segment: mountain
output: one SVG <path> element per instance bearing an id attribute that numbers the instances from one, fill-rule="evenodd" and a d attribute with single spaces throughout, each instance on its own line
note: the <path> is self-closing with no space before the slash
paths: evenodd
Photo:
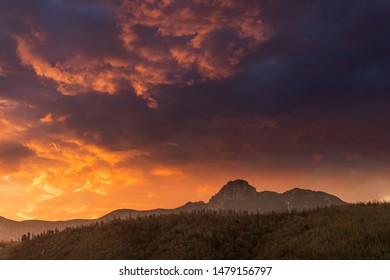
<path id="1" fill-rule="evenodd" d="M 269 191 L 257 192 L 253 186 L 249 185 L 247 181 L 241 180 L 236 180 L 234 181 L 230 181 L 215 195 L 211 198 L 208 204 L 208 209 L 219 210 L 238 210 L 236 209 L 252 212 L 261 212 L 282 211 L 286 211 L 288 210 L 279 193 Z"/>
<path id="2" fill-rule="evenodd" d="M 230 181 L 216 194 L 212 196 L 208 203 L 202 202 L 189 202 L 184 205 L 174 209 L 158 209 L 141 211 L 128 209 L 120 209 L 109 213 L 101 218 L 88 220 L 48 221 L 31 220 L 19 222 L 10 220 L 0 217 L 0 241 L 19 240 L 23 234 L 30 232 L 30 234 L 38 234 L 44 231 L 57 229 L 60 231 L 68 227 L 75 227 L 120 219 L 127 219 L 145 216 L 154 215 L 174 214 L 187 212 L 213 210 L 216 211 L 230 211 L 228 210 L 253 212 L 258 213 L 279 212 L 297 210 L 306 210 L 319 207 L 327 207 L 333 205 L 340 205 L 347 204 L 335 196 L 319 191 L 305 190 L 297 188 L 287 191 L 281 194 L 269 191 L 263 191 L 259 192 L 245 180 L 237 179 L 239 180 Z"/>
<path id="3" fill-rule="evenodd" d="M 242 210 L 252 212 L 258 212 L 265 213 L 274 211 L 276 212 L 298 210 L 306 210 L 319 207 L 327 207 L 333 205 L 341 205 L 346 203 L 337 197 L 324 192 L 300 189 L 296 188 L 285 192 L 281 194 L 275 192 L 267 191 L 257 192 L 253 186 L 249 185 L 247 181 L 238 179 L 234 181 L 230 181 L 215 195 L 211 198 L 208 204 L 208 209 L 219 210 Z"/>

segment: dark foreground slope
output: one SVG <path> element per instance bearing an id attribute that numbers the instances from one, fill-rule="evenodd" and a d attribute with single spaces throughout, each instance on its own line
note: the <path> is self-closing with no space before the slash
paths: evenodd
<path id="1" fill-rule="evenodd" d="M 359 204 L 333 207 L 322 209 L 288 213 L 260 214 L 202 212 L 143 217 L 130 220 L 119 220 L 87 227 L 66 230 L 15 244 L 8 248 L 7 257 L 11 259 L 390 259 L 390 204 Z"/>

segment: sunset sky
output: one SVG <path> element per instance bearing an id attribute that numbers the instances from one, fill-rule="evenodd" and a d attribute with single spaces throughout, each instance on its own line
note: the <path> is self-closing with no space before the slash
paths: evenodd
<path id="1" fill-rule="evenodd" d="M 390 199 L 390 46 L 389 1 L 341 0 L 286 1 L 276 0 L 6 0 L 0 2 L 0 215 L 14 220 L 45 219 L 96 218 L 118 208 L 144 209 L 177 207 L 189 201 L 206 201 L 231 179 L 244 178 L 259 190 L 271 190 L 281 192 L 297 187 L 329 192 L 348 202 Z"/>

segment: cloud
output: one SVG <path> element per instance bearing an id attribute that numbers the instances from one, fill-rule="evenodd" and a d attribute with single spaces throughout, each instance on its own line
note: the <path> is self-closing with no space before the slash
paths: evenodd
<path id="1" fill-rule="evenodd" d="M 41 118 L 40 121 L 46 123 L 50 123 L 54 121 L 53 118 L 52 114 L 50 113 L 48 113 L 45 117 Z"/>
<path id="2" fill-rule="evenodd" d="M 20 143 L 12 141 L 0 141 L 0 173 L 8 173 L 15 172 L 18 168 L 22 160 L 23 160 L 36 154 L 32 150 Z"/>
<path id="3" fill-rule="evenodd" d="M 245 156 L 261 158 L 277 166 L 280 160 L 285 162 L 307 148 L 295 163 L 305 161 L 312 163 L 313 155 L 322 154 L 330 163 L 329 150 L 349 149 L 348 153 L 375 154 L 364 145 L 368 141 L 374 141 L 378 149 L 386 149 L 380 139 L 388 139 L 388 134 L 379 128 L 384 125 L 377 121 L 375 128 L 363 122 L 373 111 L 380 112 L 383 120 L 389 119 L 384 106 L 380 108 L 376 100 L 383 100 L 385 83 L 381 74 L 386 62 L 380 59 L 384 55 L 370 50 L 379 42 L 383 45 L 381 33 L 371 34 L 367 29 L 361 29 L 365 36 L 358 34 L 356 28 L 368 15 L 376 19 L 372 24 L 381 29 L 379 8 L 364 10 L 359 2 L 353 12 L 345 4 L 299 1 L 294 5 L 263 1 L 124 1 L 118 6 L 109 2 L 76 3 L 49 5 L 46 12 L 32 12 L 26 16 L 34 23 L 33 27 L 21 25 L 13 31 L 20 60 L 46 81 L 41 85 L 34 85 L 34 89 L 50 88 L 54 84 L 59 91 L 76 96 L 61 96 L 49 91 L 45 93 L 45 97 L 32 102 L 32 114 L 38 123 L 26 133 L 64 133 L 76 139 L 114 151 L 133 150 L 142 151 L 141 157 L 163 161 L 180 162 L 197 159 L 200 163 L 218 159 L 222 162 L 230 159 L 245 160 Z M 55 12 L 64 27 L 49 20 L 48 11 Z M 367 132 L 364 139 L 360 139 L 356 130 L 359 126 Z M 39 94 L 31 91 L 21 97 L 31 99 Z M 216 147 L 213 151 L 203 152 L 202 145 Z M 137 94 L 147 96 L 148 104 L 137 98 Z M 65 16 L 78 23 L 78 28 L 69 21 L 64 21 Z M 367 102 L 366 90 L 370 89 L 371 102 Z M 55 35 L 56 30 L 64 30 L 63 36 Z M 154 104 L 159 106 L 158 110 L 148 109 Z M 95 31 L 97 26 L 102 31 L 99 37 Z M 333 12 L 339 8 L 344 16 Z M 274 151 L 274 156 L 267 153 L 267 149 Z M 331 142 L 326 136 L 333 133 Z M 91 13 L 84 12 L 91 5 Z M 69 36 L 75 39 L 69 44 Z M 374 60 L 375 67 L 369 65 Z"/>
<path id="4" fill-rule="evenodd" d="M 74 192 L 90 191 L 95 193 L 97 194 L 104 195 L 108 193 L 103 189 L 99 188 L 92 188 L 92 185 L 90 180 L 87 180 L 84 185 L 80 187 L 75 189 Z M 111 183 L 109 182 L 110 183 L 105 183 L 108 185 Z"/>
<path id="5" fill-rule="evenodd" d="M 160 176 L 164 177 L 169 176 L 173 176 L 177 177 L 184 176 L 184 174 L 180 169 L 174 168 L 169 168 L 159 167 L 152 170 L 151 174 L 155 176 Z"/>
<path id="6" fill-rule="evenodd" d="M 5 77 L 6 75 L 6 71 L 2 68 L 4 67 L 0 66 L 0 76 L 1 76 Z"/>
<path id="7" fill-rule="evenodd" d="M 387 22 L 388 1 L 379 1 L 374 5 L 368 5 L 363 1 L 316 1 L 221 0 L 205 1 L 189 0 L 107 1 L 28 1 L 0 1 L 0 113 L 1 173 L 13 173 L 9 180 L 1 180 L 0 195 L 10 204 L 2 207 L 7 214 L 15 203 L 30 216 L 66 215 L 88 203 L 83 213 L 110 211 L 114 206 L 133 207 L 178 206 L 190 193 L 203 200 L 229 177 L 254 178 L 259 184 L 284 186 L 297 182 L 310 187 L 311 183 L 339 188 L 353 198 L 373 196 L 381 197 L 388 186 L 390 100 L 389 93 L 389 26 Z M 47 176 L 21 200 L 17 196 L 43 172 Z M 71 205 L 68 210 L 58 209 L 58 204 Z M 207 180 L 207 192 L 198 189 Z M 376 182 L 375 177 L 383 179 L 383 185 Z M 163 197 L 174 192 L 176 197 Z"/>
<path id="8" fill-rule="evenodd" d="M 196 79 L 209 79 L 214 80 L 230 78 L 238 70 L 237 66 L 243 58 L 252 52 L 268 39 L 272 30 L 261 20 L 261 9 L 256 1 L 175 1 L 129 1 L 125 0 L 119 10 L 118 15 L 119 22 L 122 32 L 120 36 L 127 51 L 132 54 L 136 53 L 139 59 L 137 67 L 142 69 L 149 68 L 149 71 L 138 71 L 137 75 L 143 88 L 147 88 L 152 85 L 190 82 Z M 152 69 L 160 75 L 156 76 L 150 76 Z"/>
<path id="9" fill-rule="evenodd" d="M 35 218 L 30 214 L 35 210 L 35 206 L 33 204 L 29 203 L 28 203 L 22 210 L 15 215 L 25 220 L 30 220 Z"/>
<path id="10" fill-rule="evenodd" d="M 17 52 L 23 64 L 32 68 L 38 76 L 55 81 L 58 85 L 57 89 L 64 94 L 70 95 L 94 90 L 113 94 L 118 88 L 116 80 L 121 78 L 122 74 L 114 71 L 113 69 L 108 69 L 105 66 L 103 61 L 95 60 L 90 58 L 82 57 L 76 55 L 71 59 L 64 62 L 57 62 L 53 67 L 46 58 L 40 55 L 39 52 L 34 52 L 37 42 L 32 42 L 34 38 L 29 38 L 25 36 L 14 36 L 17 43 Z"/>
<path id="11" fill-rule="evenodd" d="M 59 15 L 59 19 L 70 18 L 79 25 L 67 22 L 61 27 L 55 22 L 47 24 L 50 19 L 47 14 L 38 11 L 27 16 L 34 24 L 28 25 L 22 20 L 18 21 L 18 28 L 13 26 L 12 36 L 16 42 L 18 55 L 22 64 L 32 69 L 37 76 L 54 82 L 58 91 L 67 95 L 72 95 L 92 91 L 97 91 L 112 94 L 120 90 L 131 89 L 148 101 L 150 107 L 157 107 L 155 95 L 159 86 L 166 85 L 189 85 L 206 80 L 224 80 L 238 73 L 241 61 L 253 52 L 271 36 L 271 28 L 262 21 L 260 5 L 255 1 L 222 0 L 206 2 L 200 1 L 124 1 L 118 6 L 113 5 L 110 10 L 105 3 L 96 3 L 88 14 L 81 6 L 69 4 L 60 9 L 59 4 L 52 3 L 48 4 L 48 10 Z M 95 33 L 97 22 L 107 22 L 101 28 L 108 38 L 101 39 Z M 111 47 L 103 47 L 100 53 L 92 50 L 98 45 L 106 44 L 107 39 Z M 69 41 L 63 39 L 70 35 L 77 44 L 69 45 Z M 58 38 L 58 30 L 53 29 L 52 25 L 64 31 L 63 36 Z M 17 14 L 24 13 L 15 8 Z M 88 34 L 88 42 L 84 35 Z"/>
<path id="12" fill-rule="evenodd" d="M 61 190 L 52 186 L 47 180 L 47 175 L 44 171 L 38 177 L 34 178 L 32 184 L 31 184 L 27 187 L 28 191 L 30 189 L 35 189 L 35 192 L 40 192 L 40 194 L 37 200 L 37 202 L 45 201 L 50 200 L 59 196 L 63 193 L 62 192 Z"/>

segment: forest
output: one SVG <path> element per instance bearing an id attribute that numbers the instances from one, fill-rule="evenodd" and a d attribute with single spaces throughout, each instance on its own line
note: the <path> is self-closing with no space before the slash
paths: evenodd
<path id="1" fill-rule="evenodd" d="M 228 211 L 197 211 L 190 213 L 163 215 L 153 215 L 125 220 L 118 219 L 108 222 L 101 222 L 93 225 L 66 229 L 62 231 L 50 231 L 34 236 L 25 235 L 20 243 L 0 243 L 0 259 L 92 259 L 96 260 L 107 259 L 294 259 L 298 260 L 337 259 L 390 259 L 390 203 L 358 203 L 312 210 L 262 214 Z"/>

